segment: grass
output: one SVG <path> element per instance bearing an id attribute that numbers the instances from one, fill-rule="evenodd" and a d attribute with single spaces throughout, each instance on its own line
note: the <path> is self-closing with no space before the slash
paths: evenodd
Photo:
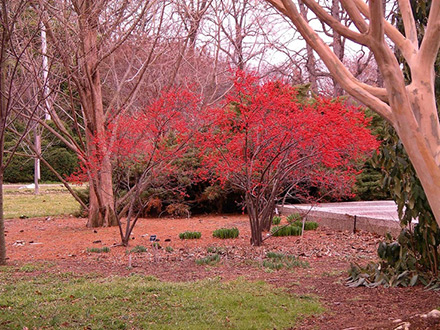
<path id="1" fill-rule="evenodd" d="M 92 248 L 88 248 L 87 247 L 86 252 L 91 253 L 106 253 L 110 252 L 110 248 L 109 247 L 105 247 L 99 248 L 94 247 Z"/>
<path id="2" fill-rule="evenodd" d="M 195 282 L 162 282 L 152 277 L 136 275 L 125 277 L 94 277 L 57 274 L 18 278 L 12 278 L 6 273 L 0 273 L 0 329 L 21 329 L 25 327 L 30 329 L 49 328 L 78 329 L 217 329 L 225 328 L 240 329 L 282 329 L 295 326 L 302 318 L 323 312 L 323 308 L 315 298 L 307 296 L 301 297 L 293 295 L 282 289 L 273 287 L 263 282 L 250 282 L 241 278 L 233 281 L 223 282 L 216 278 Z"/>
<path id="3" fill-rule="evenodd" d="M 268 252 L 266 255 L 266 260 L 263 261 L 263 267 L 267 269 L 274 270 L 279 270 L 284 268 L 289 269 L 300 267 L 305 268 L 309 267 L 309 265 L 306 261 L 302 261 L 293 255 L 291 255 L 275 252 Z"/>
<path id="4" fill-rule="evenodd" d="M 179 233 L 179 238 L 182 239 L 200 239 L 201 237 L 201 233 L 196 231 L 184 231 L 186 232 Z"/>
<path id="5" fill-rule="evenodd" d="M 196 259 L 195 262 L 198 265 L 212 265 L 217 264 L 220 260 L 221 259 L 219 254 L 214 254 L 203 257 L 205 258 Z"/>
<path id="6" fill-rule="evenodd" d="M 18 218 L 24 216 L 29 218 L 73 214 L 78 213 L 80 209 L 80 205 L 68 192 L 65 188 L 57 187 L 41 189 L 40 195 L 34 195 L 33 190 L 27 189 L 22 190 L 6 188 L 5 190 L 4 201 L 4 213 L 5 219 Z"/>

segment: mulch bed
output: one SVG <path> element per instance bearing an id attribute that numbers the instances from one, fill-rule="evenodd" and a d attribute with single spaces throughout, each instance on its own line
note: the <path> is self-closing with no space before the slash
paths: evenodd
<path id="1" fill-rule="evenodd" d="M 40 262 L 47 265 L 49 271 L 68 272 L 80 274 L 93 272 L 105 275 L 127 275 L 133 273 L 153 275 L 165 281 L 191 281 L 206 278 L 219 277 L 226 280 L 242 277 L 252 280 L 263 280 L 273 285 L 283 287 L 298 295 L 313 295 L 319 298 L 328 312 L 306 319 L 296 329 L 405 329 L 408 321 L 410 329 L 440 329 L 439 322 L 435 319 L 419 316 L 440 307 L 440 293 L 436 291 L 426 291 L 423 287 L 407 288 L 350 288 L 345 285 L 348 269 L 351 262 L 363 264 L 376 260 L 376 248 L 382 237 L 364 232 L 352 233 L 323 228 L 305 233 L 304 237 L 280 237 L 267 239 L 261 247 L 251 247 L 248 219 L 243 215 L 208 215 L 193 217 L 189 219 L 141 219 L 136 226 L 129 247 L 118 246 L 120 241 L 118 228 L 105 228 L 91 229 L 85 227 L 86 219 L 57 217 L 6 220 L 8 263 L 17 267 L 17 275 L 22 264 Z M 262 268 L 261 264 L 268 250 L 292 254 L 309 263 L 310 267 L 291 270 L 268 271 Z M 221 262 L 214 266 L 197 266 L 195 260 L 206 256 L 209 246 L 221 248 Z M 212 231 L 219 228 L 236 226 L 241 232 L 238 239 L 222 240 L 212 237 Z M 188 230 L 202 232 L 202 238 L 197 240 L 179 240 L 178 233 Z M 161 248 L 153 255 L 149 238 L 154 233 L 160 241 Z M 126 253 L 138 244 L 148 248 L 147 253 Z M 89 253 L 88 248 L 112 247 L 109 253 Z M 166 252 L 167 245 L 173 248 L 172 252 Z"/>

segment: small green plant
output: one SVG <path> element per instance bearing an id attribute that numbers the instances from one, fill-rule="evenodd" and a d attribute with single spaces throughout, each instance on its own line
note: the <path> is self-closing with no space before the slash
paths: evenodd
<path id="1" fill-rule="evenodd" d="M 304 230 L 316 230 L 318 227 L 319 226 L 317 222 L 307 221 L 304 224 Z M 296 226 L 302 228 L 302 226 L 303 222 L 300 220 L 298 220 L 291 224 L 294 226 Z"/>
<path id="2" fill-rule="evenodd" d="M 108 247 L 103 247 L 101 248 L 87 248 L 86 252 L 87 251 L 89 253 L 106 253 L 110 252 L 110 248 Z"/>
<path id="3" fill-rule="evenodd" d="M 281 222 L 281 217 L 279 216 L 274 216 L 272 219 L 272 224 L 275 225 L 279 225 Z"/>
<path id="4" fill-rule="evenodd" d="M 239 232 L 238 228 L 234 227 L 232 228 L 222 228 L 218 229 L 213 232 L 213 237 L 219 238 L 222 239 L 236 238 L 239 236 Z"/>
<path id="5" fill-rule="evenodd" d="M 166 252 L 170 253 L 174 251 L 174 250 L 171 246 L 167 246 L 165 249 Z"/>
<path id="6" fill-rule="evenodd" d="M 214 253 L 223 254 L 224 252 L 224 248 L 220 247 L 216 247 L 211 246 L 207 247 L 207 252 L 210 253 Z"/>
<path id="7" fill-rule="evenodd" d="M 289 226 L 276 226 L 271 229 L 272 236 L 276 237 L 285 236 L 300 236 L 302 231 L 301 227 L 291 225 Z"/>
<path id="8" fill-rule="evenodd" d="M 263 267 L 272 270 L 279 270 L 283 268 L 291 269 L 298 267 L 307 267 L 310 265 L 306 262 L 302 261 L 298 259 L 293 255 L 287 255 L 282 253 L 274 252 L 268 252 L 266 255 L 266 260 L 263 261 Z"/>
<path id="9" fill-rule="evenodd" d="M 147 248 L 141 245 L 138 245 L 136 246 L 128 252 L 133 253 L 142 253 L 147 252 Z"/>
<path id="10" fill-rule="evenodd" d="M 212 265 L 218 263 L 220 260 L 220 255 L 216 253 L 216 254 L 209 255 L 203 258 L 197 259 L 195 261 L 197 265 Z"/>
<path id="11" fill-rule="evenodd" d="M 287 222 L 290 224 L 292 224 L 297 221 L 301 221 L 302 217 L 299 213 L 293 213 L 289 215 L 286 218 Z"/>
<path id="12" fill-rule="evenodd" d="M 155 241 L 152 245 L 153 248 L 157 249 L 161 249 L 162 248 L 160 244 L 156 242 Z"/>
<path id="13" fill-rule="evenodd" d="M 201 232 L 196 232 L 187 231 L 180 233 L 179 236 L 180 239 L 200 239 L 201 237 Z"/>

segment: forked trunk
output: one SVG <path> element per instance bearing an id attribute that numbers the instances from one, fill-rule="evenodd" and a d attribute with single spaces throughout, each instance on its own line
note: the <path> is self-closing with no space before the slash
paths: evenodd
<path id="1" fill-rule="evenodd" d="M 246 195 L 246 207 L 248 214 L 250 223 L 251 231 L 251 239 L 250 241 L 251 245 L 256 246 L 261 246 L 262 242 L 263 242 L 262 237 L 262 225 L 261 220 L 259 217 L 258 206 L 257 208 L 258 203 L 252 199 L 252 197 L 247 194 Z"/>

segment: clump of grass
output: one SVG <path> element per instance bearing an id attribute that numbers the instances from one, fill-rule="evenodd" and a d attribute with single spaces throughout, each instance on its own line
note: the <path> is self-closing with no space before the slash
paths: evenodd
<path id="1" fill-rule="evenodd" d="M 131 253 L 142 253 L 147 252 L 147 248 L 146 247 L 141 245 L 138 245 L 136 246 L 129 251 Z"/>
<path id="2" fill-rule="evenodd" d="M 218 263 L 220 260 L 220 255 L 216 253 L 217 254 L 212 254 L 207 256 L 203 258 L 197 259 L 195 261 L 197 265 L 212 265 Z"/>
<path id="3" fill-rule="evenodd" d="M 302 217 L 301 214 L 297 213 L 291 213 L 293 214 L 289 214 L 286 218 L 287 222 L 290 224 L 292 224 L 297 221 L 301 221 Z"/>
<path id="4" fill-rule="evenodd" d="M 216 247 L 211 246 L 207 247 L 207 252 L 210 253 L 214 253 L 223 254 L 224 252 L 224 248 L 220 247 Z"/>
<path id="5" fill-rule="evenodd" d="M 180 239 L 200 239 L 201 237 L 201 232 L 195 232 L 197 231 L 192 232 L 190 231 L 186 231 L 179 234 L 179 236 Z"/>
<path id="6" fill-rule="evenodd" d="M 272 224 L 275 225 L 279 225 L 281 222 L 281 217 L 279 216 L 274 216 L 272 219 Z"/>
<path id="7" fill-rule="evenodd" d="M 174 250 L 171 246 L 167 246 L 165 249 L 166 252 L 170 253 L 174 251 Z"/>
<path id="8" fill-rule="evenodd" d="M 317 222 L 307 221 L 304 224 L 304 230 L 316 230 L 318 227 L 319 226 Z M 302 228 L 302 221 L 296 221 L 291 225 L 296 226 Z"/>
<path id="9" fill-rule="evenodd" d="M 239 236 L 239 232 L 238 228 L 234 227 L 232 228 L 222 228 L 218 229 L 213 232 L 213 237 L 219 238 L 222 239 L 236 238 Z"/>
<path id="10" fill-rule="evenodd" d="M 157 249 L 161 249 L 162 248 L 160 244 L 158 242 L 154 242 L 152 245 L 153 248 Z"/>
<path id="11" fill-rule="evenodd" d="M 291 225 L 289 226 L 276 226 L 271 229 L 272 236 L 276 237 L 285 236 L 300 236 L 302 231 L 301 227 Z"/>
<path id="12" fill-rule="evenodd" d="M 110 248 L 108 247 L 103 247 L 101 248 L 87 248 L 86 252 L 87 251 L 89 253 L 106 253 L 110 252 Z"/>
<path id="13" fill-rule="evenodd" d="M 289 269 L 300 267 L 304 268 L 310 266 L 307 262 L 299 260 L 298 258 L 293 255 L 286 254 L 275 252 L 268 252 L 266 255 L 266 260 L 263 261 L 263 267 L 273 270 L 279 270 L 284 268 Z"/>

